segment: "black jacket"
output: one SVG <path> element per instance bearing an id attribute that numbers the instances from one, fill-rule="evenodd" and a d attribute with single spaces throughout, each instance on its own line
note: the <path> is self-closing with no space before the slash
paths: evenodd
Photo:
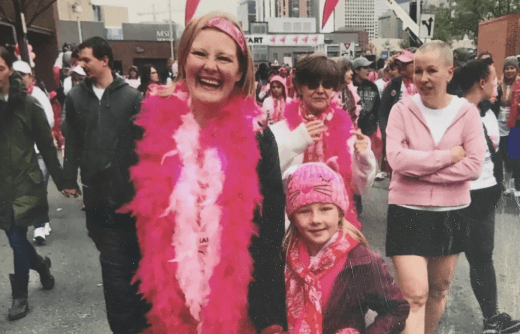
<path id="1" fill-rule="evenodd" d="M 258 332 L 271 325 L 276 324 L 282 325 L 286 330 L 287 326 L 285 300 L 284 262 L 282 256 L 282 243 L 285 232 L 285 198 L 282 181 L 277 145 L 273 133 L 267 127 L 262 134 L 258 134 L 257 138 L 261 154 L 261 159 L 257 168 L 263 201 L 262 210 L 255 213 L 255 221 L 258 226 L 259 237 L 254 237 L 250 250 L 254 263 L 253 281 L 250 285 L 248 299 L 250 316 Z"/>
<path id="2" fill-rule="evenodd" d="M 57 187 L 61 190 L 62 170 L 53 141 L 50 127 L 42 107 L 36 99 L 26 93 L 22 80 L 16 73 L 9 77 L 10 86 L 8 102 L 0 102 L 0 229 L 9 230 L 14 216 L 14 225 L 22 227 L 26 227 L 48 221 L 48 206 L 45 183 L 43 181 L 43 175 L 39 167 L 34 147 L 35 143 Z"/>
<path id="3" fill-rule="evenodd" d="M 137 157 L 134 151 L 135 138 L 139 135 L 139 128 L 133 124 L 133 119 L 140 109 L 140 93 L 135 89 L 131 87 L 121 78 L 114 75 L 114 81 L 106 89 L 100 102 L 95 94 L 90 80 L 86 80 L 79 86 L 73 88 L 67 96 L 66 103 L 67 144 L 65 150 L 64 170 L 65 188 L 70 189 L 77 189 L 77 169 L 81 168 L 81 179 L 84 187 L 84 203 L 87 209 L 97 205 L 107 206 L 116 209 L 131 199 L 134 192 L 129 175 L 129 167 L 137 162 Z"/>
<path id="4" fill-rule="evenodd" d="M 383 138 L 386 138 L 386 129 L 390 112 L 393 106 L 399 101 L 401 94 L 401 89 L 403 80 L 402 77 L 393 78 L 384 90 L 381 98 L 381 102 L 379 110 L 379 124 L 381 132 Z"/>
<path id="5" fill-rule="evenodd" d="M 358 90 L 358 94 L 360 97 L 360 101 L 361 109 L 360 114 L 358 118 L 358 126 L 361 130 L 363 134 L 369 136 L 377 130 L 378 118 L 378 114 L 380 102 L 379 92 L 376 84 L 368 80 L 364 80 L 360 84 L 354 83 Z"/>

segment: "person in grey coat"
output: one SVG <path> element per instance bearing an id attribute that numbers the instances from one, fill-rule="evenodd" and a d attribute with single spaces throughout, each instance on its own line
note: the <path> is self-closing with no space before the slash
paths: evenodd
<path id="1" fill-rule="evenodd" d="M 13 71 L 11 56 L 4 47 L 0 47 L 0 226 L 6 233 L 14 255 L 14 274 L 10 274 L 12 293 L 12 305 L 7 316 L 11 321 L 25 317 L 28 311 L 28 286 L 30 269 L 38 271 L 44 289 L 52 289 L 54 285 L 54 278 L 50 273 L 51 262 L 48 257 L 42 258 L 27 239 L 28 226 L 33 226 L 49 220 L 46 187 L 38 163 L 34 145 L 36 145 L 57 187 L 61 191 L 62 170 L 52 138 L 51 129 L 41 106 L 36 99 L 26 93 L 21 77 Z"/>

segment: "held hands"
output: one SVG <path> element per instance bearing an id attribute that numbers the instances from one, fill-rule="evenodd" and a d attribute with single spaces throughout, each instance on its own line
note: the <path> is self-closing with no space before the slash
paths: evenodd
<path id="1" fill-rule="evenodd" d="M 311 121 L 307 123 L 306 124 L 306 128 L 310 136 L 313 140 L 315 142 L 319 141 L 321 134 L 322 133 L 324 129 L 324 125 L 322 121 L 316 120 L 315 121 Z"/>
<path id="2" fill-rule="evenodd" d="M 263 329 L 261 332 L 261 334 L 286 334 L 289 332 L 283 331 L 283 327 L 279 325 L 272 325 L 268 327 Z"/>
<path id="3" fill-rule="evenodd" d="M 369 146 L 369 138 L 365 135 L 362 133 L 360 129 L 356 129 L 358 130 L 351 130 L 351 134 L 352 134 L 356 136 L 356 140 L 354 144 L 355 153 L 358 154 L 363 155 L 368 148 Z"/>
<path id="4" fill-rule="evenodd" d="M 458 162 L 459 162 L 465 158 L 465 151 L 462 146 L 456 146 L 451 149 L 451 160 L 454 164 Z"/>
<path id="5" fill-rule="evenodd" d="M 78 189 L 64 189 L 60 192 L 67 198 L 70 198 L 71 196 L 75 198 L 77 198 L 80 194 L 81 196 L 81 191 Z"/>

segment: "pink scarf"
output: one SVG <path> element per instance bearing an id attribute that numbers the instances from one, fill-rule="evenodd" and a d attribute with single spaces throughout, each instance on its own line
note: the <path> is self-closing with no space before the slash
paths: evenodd
<path id="1" fill-rule="evenodd" d="M 311 121 L 319 120 L 324 123 L 324 131 L 320 135 L 319 140 L 305 150 L 304 157 L 304 163 L 308 162 L 325 161 L 325 145 L 324 136 L 328 136 L 328 123 L 332 118 L 334 114 L 334 110 L 331 108 L 329 108 L 318 116 L 313 115 L 307 113 L 306 108 L 302 102 L 300 105 L 299 111 L 303 121 L 305 124 Z"/>
<path id="2" fill-rule="evenodd" d="M 345 259 L 350 251 L 359 243 L 349 235 L 340 230 L 334 241 L 323 248 L 318 255 L 321 255 L 318 261 L 306 267 L 304 259 L 309 258 L 309 254 L 306 246 L 303 240 L 298 237 L 289 249 L 287 253 L 287 263 L 285 272 L 286 294 L 289 334 L 296 334 L 302 333 L 311 334 L 323 334 L 323 324 L 322 295 L 320 281 L 326 274 Z"/>
<path id="3" fill-rule="evenodd" d="M 416 87 L 414 83 L 406 78 L 403 77 L 403 82 L 405 86 L 406 90 L 403 93 L 403 98 L 408 97 L 410 97 L 418 93 L 417 87 Z"/>

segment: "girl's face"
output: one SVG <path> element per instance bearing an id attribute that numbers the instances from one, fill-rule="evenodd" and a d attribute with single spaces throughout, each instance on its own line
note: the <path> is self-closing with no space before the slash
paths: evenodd
<path id="1" fill-rule="evenodd" d="M 282 97 L 283 95 L 283 91 L 284 87 L 281 83 L 277 81 L 273 81 L 272 83 L 271 81 L 270 87 L 272 95 L 275 99 L 278 99 Z"/>
<path id="2" fill-rule="evenodd" d="M 157 71 L 154 67 L 151 67 L 150 70 L 150 78 L 151 82 L 155 83 L 159 83 L 159 75 Z"/>
<path id="3" fill-rule="evenodd" d="M 353 73 L 352 69 L 350 69 L 346 71 L 344 77 L 345 84 L 349 85 L 352 81 Z"/>
<path id="4" fill-rule="evenodd" d="M 316 255 L 319 251 L 339 229 L 339 223 L 342 217 L 337 206 L 333 204 L 313 203 L 301 207 L 297 209 L 293 216 L 293 221 L 300 235 L 307 246 L 310 254 L 312 256 Z"/>
<path id="5" fill-rule="evenodd" d="M 401 74 L 399 74 L 399 70 L 397 66 L 394 66 L 389 68 L 389 73 L 388 71 L 390 79 L 392 79 L 397 77 Z M 413 68 L 413 65 L 412 66 Z"/>
<path id="6" fill-rule="evenodd" d="M 424 98 L 439 97 L 446 93 L 446 88 L 453 76 L 453 66 L 448 65 L 443 55 L 438 51 L 434 51 L 430 52 L 421 52 L 416 54 L 414 65 L 415 65 L 414 80 L 420 94 Z"/>
<path id="7" fill-rule="evenodd" d="M 408 62 L 410 63 L 400 63 L 400 69 L 399 69 L 401 76 L 402 76 L 408 79 L 412 79 L 413 78 L 414 70 L 414 63 L 412 62 Z"/>
<path id="8" fill-rule="evenodd" d="M 304 105 L 308 112 L 312 114 L 317 116 L 326 111 L 329 106 L 331 97 L 333 92 L 334 88 L 332 83 L 325 79 L 321 82 L 310 83 L 306 85 L 302 85 L 299 90 L 299 94 Z"/>
<path id="9" fill-rule="evenodd" d="M 135 70 L 131 70 L 129 73 L 129 78 L 132 79 L 136 79 L 137 77 L 137 72 Z"/>
<path id="10" fill-rule="evenodd" d="M 238 59 L 238 47 L 232 38 L 224 33 L 214 29 L 203 29 L 196 37 L 193 42 L 185 65 L 186 81 L 190 94 L 194 101 L 204 104 L 221 104 L 226 102 L 229 98 L 236 84 L 242 77 Z"/>
<path id="11" fill-rule="evenodd" d="M 514 66 L 507 66 L 504 70 L 504 74 L 506 78 L 507 79 L 512 80 L 510 79 L 515 79 L 517 75 L 518 71 L 517 70 Z"/>

